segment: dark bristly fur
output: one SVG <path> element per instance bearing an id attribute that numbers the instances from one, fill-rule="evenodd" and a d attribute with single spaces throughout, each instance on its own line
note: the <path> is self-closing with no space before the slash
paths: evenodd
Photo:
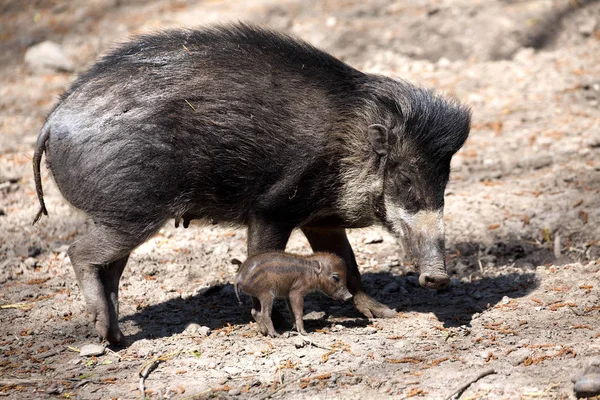
<path id="1" fill-rule="evenodd" d="M 362 73 L 326 53 L 290 36 L 243 24 L 193 30 L 172 30 L 140 37 L 109 52 L 71 85 L 51 112 L 41 132 L 34 155 L 34 174 L 41 208 L 35 220 L 46 213 L 39 168 L 44 151 L 57 186 L 68 201 L 92 217 L 96 228 L 69 248 L 69 254 L 89 305 L 99 332 L 113 342 L 122 338 L 116 322 L 116 299 L 119 278 L 130 252 L 172 218 L 186 227 L 193 218 L 249 227 L 249 253 L 283 249 L 291 230 L 301 226 L 317 246 L 343 253 L 349 272 L 349 287 L 355 295 L 355 305 L 366 315 L 393 315 L 389 309 L 366 296 L 360 284 L 360 275 L 343 229 L 384 223 L 397 233 L 426 232 L 432 237 L 417 237 L 411 242 L 426 269 L 434 265 L 436 271 L 443 267 L 443 233 L 429 214 L 406 217 L 420 211 L 441 213 L 451 158 L 468 137 L 470 114 L 465 107 L 404 81 Z M 338 242 L 321 240 L 326 229 Z"/>

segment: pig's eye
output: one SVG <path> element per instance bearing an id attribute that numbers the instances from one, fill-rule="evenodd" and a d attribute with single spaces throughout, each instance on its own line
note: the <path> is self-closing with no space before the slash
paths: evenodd
<path id="1" fill-rule="evenodd" d="M 334 283 L 338 283 L 340 282 L 340 278 L 339 275 L 335 274 L 334 273 L 331 277 L 331 279 Z"/>

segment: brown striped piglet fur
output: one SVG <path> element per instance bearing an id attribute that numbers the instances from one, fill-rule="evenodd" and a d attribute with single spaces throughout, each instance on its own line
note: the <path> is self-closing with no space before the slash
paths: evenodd
<path id="1" fill-rule="evenodd" d="M 286 298 L 298 332 L 306 334 L 303 322 L 303 308 L 304 296 L 311 292 L 320 291 L 335 299 L 344 301 L 349 300 L 352 296 L 346 285 L 346 267 L 344 261 L 336 255 L 329 253 L 315 253 L 309 256 L 302 256 L 281 252 L 268 252 L 249 257 L 241 266 L 235 281 L 235 291 L 239 301 L 238 289 L 252 297 L 253 303 L 252 315 L 256 321 L 262 334 L 274 337 L 279 335 L 274 328 L 271 315 L 274 298 Z"/>

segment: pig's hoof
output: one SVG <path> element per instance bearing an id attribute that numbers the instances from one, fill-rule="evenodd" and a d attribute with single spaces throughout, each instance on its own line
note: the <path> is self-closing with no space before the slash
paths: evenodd
<path id="1" fill-rule="evenodd" d="M 424 272 L 419 277 L 419 284 L 423 287 L 431 289 L 442 289 L 446 287 L 450 284 L 450 279 L 448 275 L 444 273 L 436 273 Z"/>
<path id="2" fill-rule="evenodd" d="M 111 345 L 118 346 L 127 346 L 127 341 L 125 337 L 117 326 L 116 329 L 112 329 L 98 320 L 96 323 L 96 329 L 99 335 L 106 339 Z"/>
<path id="3" fill-rule="evenodd" d="M 396 311 L 376 301 L 369 296 L 363 292 L 357 292 L 353 297 L 355 306 L 357 310 L 363 314 L 368 318 L 392 318 L 397 314 Z"/>

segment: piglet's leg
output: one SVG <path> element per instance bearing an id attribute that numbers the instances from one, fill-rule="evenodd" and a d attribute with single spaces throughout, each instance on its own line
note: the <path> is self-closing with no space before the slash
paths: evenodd
<path id="1" fill-rule="evenodd" d="M 304 328 L 303 319 L 303 306 L 304 300 L 302 292 L 291 292 L 289 296 L 289 304 L 293 317 L 295 321 L 295 325 L 298 332 L 303 335 L 306 335 L 307 333 Z"/>
<path id="2" fill-rule="evenodd" d="M 253 296 L 252 295 L 252 300 L 253 304 L 251 312 L 251 314 L 255 320 L 257 324 L 259 330 L 263 335 L 267 335 L 268 331 L 266 327 L 263 322 L 262 315 L 262 311 L 261 304 L 259 299 Z"/>
<path id="3" fill-rule="evenodd" d="M 260 297 L 261 309 L 262 309 L 261 314 L 261 318 L 263 326 L 265 327 L 268 335 L 272 337 L 276 337 L 281 336 L 275 331 L 271 317 L 272 308 L 274 300 L 274 298 L 269 294 Z"/>
<path id="4" fill-rule="evenodd" d="M 247 253 L 248 257 L 264 252 L 275 251 L 284 251 L 288 240 L 294 227 L 286 224 L 279 224 L 271 222 L 268 218 L 255 215 L 250 218 L 248 225 L 248 230 Z M 285 317 L 275 309 L 272 316 L 269 311 L 269 320 L 279 327 L 287 325 Z M 264 316 L 264 311 L 256 307 L 261 303 L 257 300 L 253 300 L 253 308 Z M 260 329 L 261 322 L 255 317 Z"/>

